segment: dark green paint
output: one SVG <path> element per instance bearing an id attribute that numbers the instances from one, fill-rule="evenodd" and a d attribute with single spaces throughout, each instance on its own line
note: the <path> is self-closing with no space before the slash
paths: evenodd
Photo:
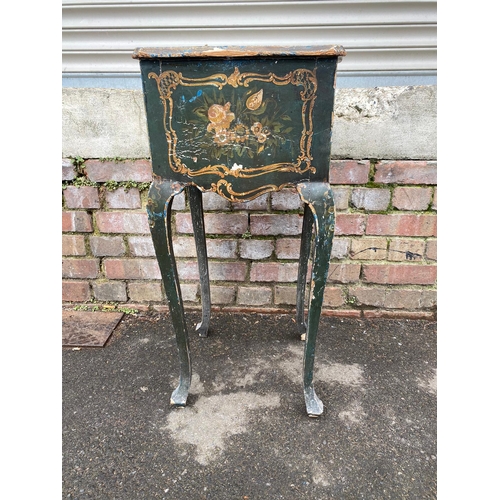
<path id="1" fill-rule="evenodd" d="M 197 327 L 201 336 L 207 336 L 210 317 L 210 290 L 201 191 L 213 191 L 231 201 L 246 201 L 270 191 L 277 191 L 286 186 L 294 185 L 305 203 L 297 288 L 297 322 L 300 332 L 305 334 L 303 385 L 308 416 L 322 415 L 323 404 L 314 391 L 313 378 L 316 339 L 328 273 L 334 227 L 334 203 L 332 190 L 328 182 L 335 79 L 337 57 L 284 55 L 271 57 L 194 57 L 184 54 L 178 57 L 147 57 L 140 59 L 154 176 L 147 207 L 153 241 L 161 272 L 176 334 L 181 366 L 180 382 L 172 397 L 172 403 L 178 407 L 186 404 L 191 377 L 188 336 L 172 245 L 170 209 L 173 196 L 186 189 L 189 197 L 200 275 L 202 306 L 202 320 Z M 306 321 L 304 313 L 307 264 L 312 245 L 313 255 L 309 311 Z"/>

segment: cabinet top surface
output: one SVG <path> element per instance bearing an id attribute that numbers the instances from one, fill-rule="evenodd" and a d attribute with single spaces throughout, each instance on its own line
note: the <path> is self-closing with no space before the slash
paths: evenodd
<path id="1" fill-rule="evenodd" d="M 326 57 L 345 56 L 347 51 L 340 45 L 287 46 L 206 46 L 174 47 L 136 48 L 132 56 L 135 59 L 185 58 L 196 57 L 206 58 L 217 57 L 225 58 L 232 57 L 267 57 L 296 56 L 319 57 Z"/>

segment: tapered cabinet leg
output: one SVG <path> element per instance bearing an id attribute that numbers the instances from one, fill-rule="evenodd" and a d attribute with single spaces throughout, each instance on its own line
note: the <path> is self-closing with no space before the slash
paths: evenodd
<path id="1" fill-rule="evenodd" d="M 172 244 L 171 219 L 171 205 L 174 196 L 183 190 L 184 186 L 178 183 L 165 180 L 165 181 L 153 181 L 149 190 L 147 208 L 149 224 L 155 251 L 159 266 L 167 298 L 175 332 L 180 364 L 180 373 L 179 384 L 172 394 L 171 399 L 171 405 L 185 407 L 191 382 L 191 366 L 188 336 L 179 281 Z"/>
<path id="2" fill-rule="evenodd" d="M 197 324 L 196 329 L 201 337 L 207 337 L 209 328 L 211 304 L 209 275 L 205 231 L 203 214 L 202 193 L 199 189 L 194 186 L 190 186 L 186 188 L 188 195 L 192 220 L 197 256 L 200 279 L 200 287 L 202 306 L 202 320 Z"/>
<path id="3" fill-rule="evenodd" d="M 317 417 L 323 413 L 323 403 L 315 392 L 313 382 L 313 374 L 315 355 L 316 341 L 321 313 L 325 286 L 327 281 L 334 229 L 335 213 L 333 192 L 329 184 L 312 182 L 299 184 L 297 188 L 302 199 L 309 207 L 313 216 L 316 231 L 314 243 L 314 255 L 312 269 L 309 312 L 308 312 L 306 336 L 304 350 L 303 373 L 304 394 L 307 414 L 312 417 Z"/>

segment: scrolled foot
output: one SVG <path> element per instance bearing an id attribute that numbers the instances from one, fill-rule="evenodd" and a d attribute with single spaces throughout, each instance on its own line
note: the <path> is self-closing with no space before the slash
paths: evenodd
<path id="1" fill-rule="evenodd" d="M 309 417 L 314 418 L 318 417 L 323 414 L 323 404 L 320 398 L 315 394 L 314 388 L 311 387 L 304 390 L 306 409 L 307 413 Z"/>
<path id="2" fill-rule="evenodd" d="M 171 396 L 170 403 L 172 406 L 179 407 L 185 407 L 186 405 L 188 394 L 188 390 L 179 386 L 173 392 Z"/>
<path id="3" fill-rule="evenodd" d="M 209 329 L 209 328 L 208 324 L 207 324 L 202 321 L 196 325 L 196 331 L 200 337 L 204 337 L 204 338 L 208 337 Z"/>
<path id="4" fill-rule="evenodd" d="M 306 339 L 307 327 L 304 321 L 300 323 L 298 321 L 297 326 L 300 337 L 301 340 L 304 341 Z"/>

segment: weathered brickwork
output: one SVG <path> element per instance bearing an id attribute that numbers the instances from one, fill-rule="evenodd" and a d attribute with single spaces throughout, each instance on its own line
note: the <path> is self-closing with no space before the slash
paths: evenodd
<path id="1" fill-rule="evenodd" d="M 437 163 L 429 161 L 332 160 L 329 177 L 336 203 L 336 221 L 330 268 L 324 297 L 323 314 L 356 317 L 435 318 L 437 305 Z M 148 183 L 152 180 L 151 162 L 147 159 L 107 160 L 88 159 L 76 169 L 71 159 L 62 160 L 63 197 L 62 220 L 62 300 L 67 305 L 115 303 L 159 311 L 167 310 L 164 290 L 155 256 L 145 209 Z M 246 310 L 273 311 L 294 310 L 303 207 L 297 192 L 290 187 L 279 192 L 267 194 L 249 202 L 233 204 L 213 193 L 203 193 L 212 303 L 214 307 Z M 201 308 L 199 276 L 191 219 L 185 194 L 181 193 L 173 199 L 173 244 L 185 307 Z"/>

